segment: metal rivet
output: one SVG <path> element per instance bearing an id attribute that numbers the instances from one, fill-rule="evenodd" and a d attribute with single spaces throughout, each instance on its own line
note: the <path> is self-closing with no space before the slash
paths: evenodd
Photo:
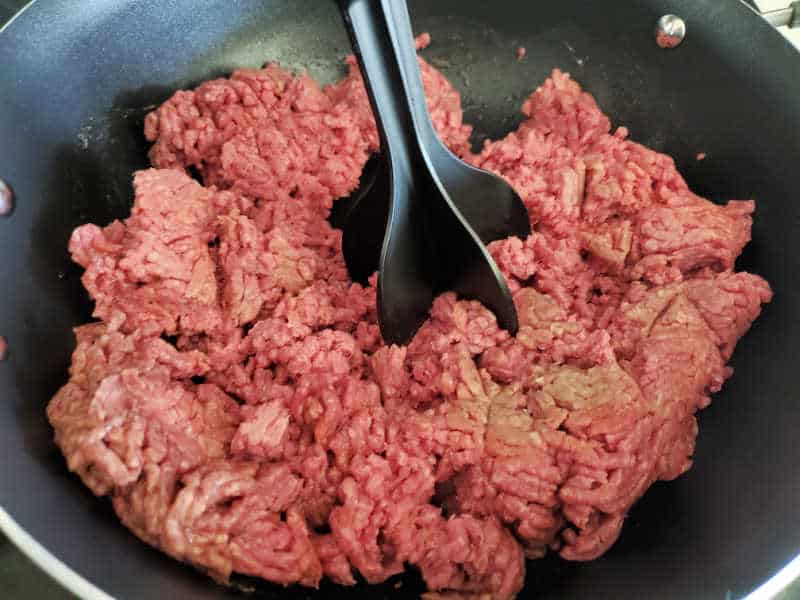
<path id="1" fill-rule="evenodd" d="M 0 216 L 6 216 L 10 215 L 14 208 L 14 193 L 10 186 L 0 178 Z"/>
<path id="2" fill-rule="evenodd" d="M 664 48 L 674 48 L 681 44 L 685 37 L 686 33 L 686 22 L 681 18 L 672 14 L 668 14 L 661 17 L 656 24 L 656 41 L 659 47 Z"/>
<path id="3" fill-rule="evenodd" d="M 8 356 L 8 344 L 6 338 L 0 335 L 0 361 L 5 361 Z"/>

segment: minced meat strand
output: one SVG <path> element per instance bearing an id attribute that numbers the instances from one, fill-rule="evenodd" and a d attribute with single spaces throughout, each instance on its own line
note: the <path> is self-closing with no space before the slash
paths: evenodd
<path id="1" fill-rule="evenodd" d="M 284 584 L 318 585 L 323 577 L 350 586 L 360 577 L 375 584 L 415 564 L 434 598 L 477 597 L 512 598 L 523 585 L 525 562 L 555 551 L 567 560 L 593 560 L 615 543 L 631 505 L 656 481 L 673 479 L 690 468 L 698 429 L 695 415 L 733 372 L 725 363 L 772 293 L 759 276 L 734 271 L 735 260 L 750 237 L 753 201 L 716 205 L 692 193 L 669 157 L 632 142 L 568 75 L 557 70 L 525 101 L 519 129 L 471 154 L 458 93 L 434 67 L 419 59 L 435 129 L 456 154 L 509 180 L 527 205 L 535 232 L 527 239 L 497 240 L 490 248 L 515 297 L 520 331 L 512 338 L 482 305 L 446 293 L 435 300 L 429 318 L 408 347 L 384 346 L 377 326 L 375 276 L 366 287 L 349 280 L 341 252 L 341 233 L 326 222 L 332 203 L 354 190 L 368 156 L 379 149 L 377 132 L 356 62 L 350 57 L 348 77 L 327 87 L 271 64 L 178 92 L 145 119 L 153 169 L 135 173 L 135 201 L 129 218 L 101 227 L 89 223 L 74 230 L 69 247 L 100 321 L 78 327 L 69 379 L 46 409 L 67 464 L 96 495 L 109 496 L 122 522 L 144 541 L 226 583 L 233 572 Z"/>

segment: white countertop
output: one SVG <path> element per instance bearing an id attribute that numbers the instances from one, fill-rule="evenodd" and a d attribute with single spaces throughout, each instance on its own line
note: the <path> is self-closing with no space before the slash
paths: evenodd
<path id="1" fill-rule="evenodd" d="M 762 11 L 767 11 L 778 10 L 784 8 L 789 4 L 789 0 L 755 0 L 755 2 Z M 779 27 L 778 30 L 782 33 L 800 50 L 800 26 L 790 30 L 788 27 Z"/>

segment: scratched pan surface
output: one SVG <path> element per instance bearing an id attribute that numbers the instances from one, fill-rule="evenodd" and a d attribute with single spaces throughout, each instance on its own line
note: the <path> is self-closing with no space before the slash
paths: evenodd
<path id="1" fill-rule="evenodd" d="M 673 155 L 695 191 L 717 200 L 754 197 L 759 201 L 752 241 L 738 265 L 766 276 L 777 296 L 736 352 L 734 377 L 703 414 L 694 470 L 673 483 L 656 485 L 632 511 L 619 541 L 605 557 L 585 565 L 551 559 L 530 563 L 523 597 L 557 598 L 684 597 L 738 597 L 753 589 L 800 552 L 800 468 L 797 368 L 800 351 L 800 321 L 797 317 L 800 215 L 800 56 L 744 5 L 734 0 L 649 0 L 608 3 L 589 1 L 440 0 L 411 3 L 415 28 L 432 32 L 434 43 L 425 55 L 463 92 L 467 120 L 476 126 L 476 140 L 504 134 L 517 124 L 520 101 L 556 66 L 571 72 L 617 122 L 629 125 L 633 138 Z M 73 343 L 70 327 L 88 319 L 91 308 L 65 250 L 70 229 L 88 220 L 99 224 L 125 215 L 131 202 L 130 172 L 146 165 L 142 115 L 177 88 L 271 59 L 329 81 L 340 75 L 348 44 L 331 1 L 194 0 L 39 0 L 0 34 L 0 173 L 17 191 L 17 211 L 0 224 L 0 280 L 4 285 L 0 311 L 0 332 L 10 340 L 10 358 L 0 369 L 0 504 L 18 525 L 79 574 L 114 597 L 222 598 L 235 595 L 137 541 L 116 521 L 106 501 L 94 498 L 66 469 L 44 418 L 45 403 L 64 381 Z M 325 583 L 319 592 L 257 586 L 263 597 L 417 597 L 420 581 L 412 575 L 376 588 L 339 589 Z M 652 26 L 660 15 L 672 12 L 686 18 L 690 34 L 679 49 L 662 52 L 653 42 Z M 516 62 L 516 48 L 527 47 L 526 61 Z M 693 160 L 698 151 L 708 153 L 705 162 Z"/>

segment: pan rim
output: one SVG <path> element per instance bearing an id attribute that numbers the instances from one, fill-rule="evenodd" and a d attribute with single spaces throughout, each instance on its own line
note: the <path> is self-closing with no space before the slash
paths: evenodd
<path id="1" fill-rule="evenodd" d="M 44 573 L 64 588 L 83 600 L 115 600 L 115 598 L 81 575 L 52 553 L 29 533 L 6 511 L 4 507 L 0 505 L 0 530 L 18 550 L 36 565 Z M 0 35 L 4 32 L 38 0 L 31 0 L 14 14 L 0 29 Z"/>
<path id="2" fill-rule="evenodd" d="M 31 7 L 37 0 L 30 0 L 29 2 L 14 14 L 12 16 L 7 22 L 0 27 L 0 34 L 2 33 L 17 20 L 18 16 L 19 17 Z"/>
<path id="3" fill-rule="evenodd" d="M 755 589 L 746 596 L 743 600 L 768 600 L 774 598 L 780 593 L 784 591 L 793 583 L 800 580 L 800 554 L 799 554 Z"/>
<path id="4" fill-rule="evenodd" d="M 74 594 L 79 598 L 86 600 L 115 600 L 114 597 L 105 592 L 93 583 L 75 571 L 64 562 L 53 554 L 17 523 L 4 508 L 0 505 L 0 529 L 19 550 L 40 568 L 44 572 L 51 577 L 63 587 Z"/>

